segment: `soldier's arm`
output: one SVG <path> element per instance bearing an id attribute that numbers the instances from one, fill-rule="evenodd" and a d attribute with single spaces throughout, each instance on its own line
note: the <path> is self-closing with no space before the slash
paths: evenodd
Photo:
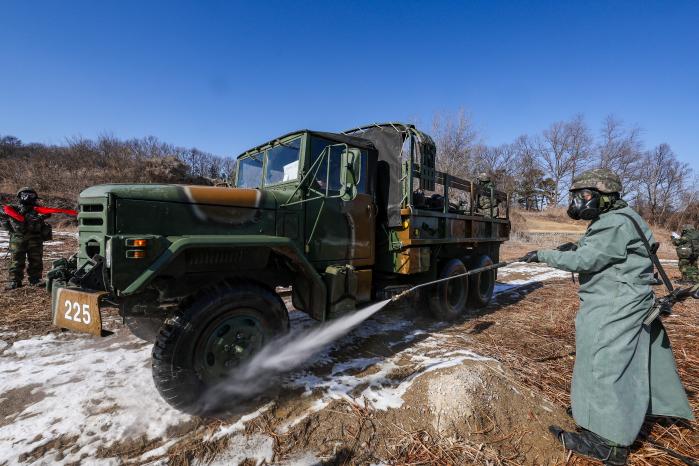
<path id="1" fill-rule="evenodd" d="M 626 259 L 627 253 L 626 248 L 630 239 L 621 222 L 614 222 L 604 223 L 597 221 L 588 231 L 584 244 L 574 251 L 543 250 L 538 252 L 539 261 L 560 269 L 577 273 L 592 273 L 600 271 L 610 265 L 622 262 Z"/>

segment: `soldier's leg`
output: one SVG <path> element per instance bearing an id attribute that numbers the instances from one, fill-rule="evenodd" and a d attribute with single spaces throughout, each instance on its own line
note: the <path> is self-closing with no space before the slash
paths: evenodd
<path id="1" fill-rule="evenodd" d="M 9 281 L 19 284 L 22 282 L 24 275 L 25 260 L 27 252 L 26 244 L 26 240 L 15 236 L 11 236 L 9 244 L 10 263 L 9 270 Z"/>
<path id="2" fill-rule="evenodd" d="M 689 266 L 689 261 L 686 259 L 679 259 L 678 262 L 678 268 L 682 276 L 683 280 L 687 279 L 686 275 L 687 269 Z"/>
<path id="3" fill-rule="evenodd" d="M 28 264 L 27 271 L 30 283 L 35 284 L 39 283 L 41 281 L 43 269 L 43 243 L 41 238 L 32 238 L 28 240 L 27 254 L 28 258 Z"/>
<path id="4" fill-rule="evenodd" d="M 688 264 L 685 269 L 686 274 L 686 278 L 691 281 L 699 282 L 699 268 L 697 264 L 697 257 L 693 256 L 687 260 Z"/>

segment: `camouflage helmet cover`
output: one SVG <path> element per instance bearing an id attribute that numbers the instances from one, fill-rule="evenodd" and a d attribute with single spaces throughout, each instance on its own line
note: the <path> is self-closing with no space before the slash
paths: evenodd
<path id="1" fill-rule="evenodd" d="M 479 174 L 478 173 L 477 179 L 478 181 L 483 182 L 488 182 L 490 181 L 490 177 L 487 173 L 483 172 Z"/>
<path id="2" fill-rule="evenodd" d="M 606 169 L 593 169 L 584 172 L 574 178 L 570 190 L 573 191 L 583 189 L 593 189 L 605 194 L 618 193 L 622 191 L 622 186 L 620 178 L 610 170 Z"/>
<path id="3" fill-rule="evenodd" d="M 26 192 L 28 192 L 33 193 L 33 194 L 38 196 L 38 194 L 33 188 L 29 187 L 22 187 L 17 191 L 16 196 L 19 197 L 21 193 Z"/>

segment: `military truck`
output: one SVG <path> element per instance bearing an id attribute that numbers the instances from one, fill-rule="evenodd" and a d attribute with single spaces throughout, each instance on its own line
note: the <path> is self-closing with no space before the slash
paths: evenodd
<path id="1" fill-rule="evenodd" d="M 174 407 L 187 412 L 197 412 L 202 394 L 269 341 L 289 328 L 287 309 L 278 289 L 289 289 L 293 306 L 321 322 L 345 314 L 376 300 L 389 298 L 414 285 L 455 275 L 499 261 L 499 246 L 510 237 L 509 204 L 506 194 L 436 170 L 436 146 L 430 137 L 411 124 L 391 123 L 371 125 L 337 133 L 300 130 L 279 137 L 240 154 L 229 184 L 222 186 L 135 184 L 98 185 L 84 190 L 79 197 L 79 250 L 75 260 L 58 260 L 48 277 L 55 325 L 104 336 L 100 309 L 115 306 L 134 335 L 153 341 L 152 368 L 155 385 L 164 399 Z M 497 272 L 493 270 L 443 282 L 421 294 L 420 303 L 438 320 L 451 321 L 490 301 Z M 488 196 L 490 209 L 479 212 L 480 196 Z"/>

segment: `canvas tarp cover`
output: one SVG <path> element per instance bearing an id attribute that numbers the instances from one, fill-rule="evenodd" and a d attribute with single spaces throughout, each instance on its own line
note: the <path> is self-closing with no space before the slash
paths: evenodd
<path id="1" fill-rule="evenodd" d="M 401 151 L 406 133 L 391 126 L 378 126 L 364 129 L 351 134 L 354 136 L 366 139 L 372 142 L 378 152 L 377 181 L 377 195 L 380 209 L 386 209 L 379 214 L 385 214 L 385 219 L 389 227 L 397 227 L 401 225 L 400 209 L 402 200 L 401 177 Z"/>

